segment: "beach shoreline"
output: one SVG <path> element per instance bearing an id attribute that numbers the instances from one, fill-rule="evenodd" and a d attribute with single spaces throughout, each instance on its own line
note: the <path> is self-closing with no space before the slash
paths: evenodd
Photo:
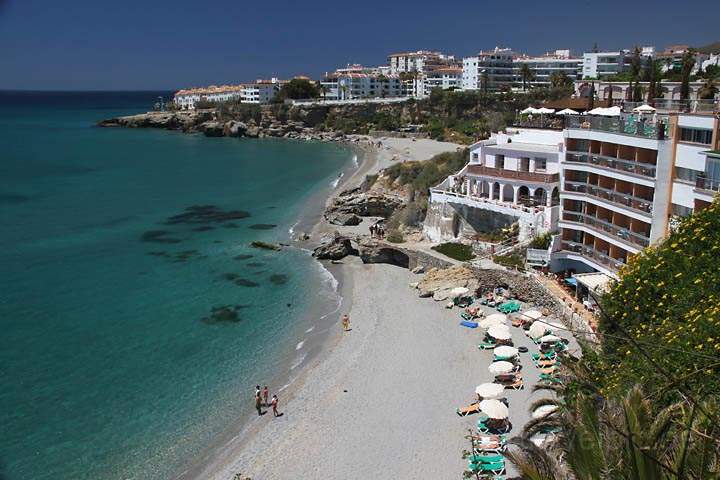
<path id="1" fill-rule="evenodd" d="M 342 170 L 342 176 L 333 188 L 309 200 L 300 218 L 290 231 L 292 247 L 310 250 L 319 244 L 324 236 L 337 228 L 328 223 L 323 216 L 325 207 L 343 190 L 359 187 L 367 175 L 374 174 L 396 162 L 414 160 L 426 160 L 436 154 L 457 149 L 459 145 L 423 139 L 415 140 L 408 138 L 377 138 L 360 136 L 350 142 L 342 142 L 352 150 L 355 160 Z M 313 380 L 330 360 L 342 337 L 339 327 L 333 331 L 333 326 L 338 325 L 341 312 L 350 312 L 354 317 L 353 308 L 357 296 L 356 285 L 359 259 L 354 259 L 342 264 L 333 264 L 329 262 L 317 262 L 320 266 L 330 273 L 336 281 L 340 303 L 334 318 L 327 318 L 318 331 L 314 332 L 312 341 L 305 344 L 306 355 L 295 376 L 290 377 L 280 393 L 282 411 L 285 407 L 292 408 L 308 382 Z M 202 460 L 191 466 L 175 477 L 181 480 L 197 478 L 231 478 L 237 473 L 245 474 L 245 470 L 237 470 L 235 459 L 242 457 L 245 450 L 260 438 L 265 436 L 264 431 L 273 420 L 266 415 L 258 419 L 250 418 L 240 431 L 226 439 L 207 454 L 202 456 Z M 374 283 L 373 279 L 385 267 L 370 266 L 362 275 L 363 286 L 366 282 Z M 362 224 L 364 230 L 369 226 L 371 219 L 365 219 Z M 306 233 L 311 237 L 306 240 L 296 238 Z"/>

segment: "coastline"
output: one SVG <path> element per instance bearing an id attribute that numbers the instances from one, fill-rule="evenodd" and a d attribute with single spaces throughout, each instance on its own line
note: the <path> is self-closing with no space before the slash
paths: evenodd
<path id="1" fill-rule="evenodd" d="M 317 263 L 332 275 L 336 282 L 340 303 L 337 309 L 325 315 L 325 320 L 319 330 L 313 332 L 312 339 L 303 345 L 305 355 L 296 375 L 290 377 L 280 393 L 282 412 L 286 408 L 294 410 L 301 406 L 310 384 L 314 384 L 327 375 L 323 373 L 334 363 L 341 344 L 342 335 L 337 326 L 341 312 L 350 312 L 352 317 L 364 315 L 356 309 L 364 310 L 367 306 L 358 304 L 363 291 L 371 284 L 388 282 L 391 276 L 417 277 L 408 271 L 385 265 L 363 266 L 359 259 L 350 259 L 338 265 L 324 262 Z M 393 163 L 406 160 L 424 160 L 444 151 L 454 151 L 459 145 L 423 139 L 417 140 L 398 138 L 375 138 L 364 136 L 353 136 L 351 142 L 342 142 L 351 148 L 357 160 L 356 167 L 352 164 L 343 170 L 343 175 L 333 188 L 309 200 L 301 217 L 292 228 L 294 237 L 301 233 L 309 233 L 310 240 L 292 240 L 293 246 L 304 249 L 312 249 L 320 243 L 321 237 L 337 228 L 325 221 L 323 214 L 325 208 L 340 191 L 359 186 L 367 175 L 374 174 Z M 258 420 L 251 417 L 242 429 L 206 455 L 204 459 L 178 475 L 178 479 L 208 478 L 227 479 L 238 473 L 256 478 L 255 473 L 246 465 L 254 465 L 255 459 L 245 463 L 241 459 L 247 458 L 247 453 L 263 444 L 261 439 L 271 435 L 267 430 L 275 427 L 279 420 L 263 416 Z M 365 233 L 372 219 L 366 219 L 358 227 L 354 227 L 356 233 Z M 432 302 L 422 309 L 432 308 Z M 405 288 L 407 281 L 398 287 Z M 377 146 L 378 141 L 382 142 L 382 147 Z"/>

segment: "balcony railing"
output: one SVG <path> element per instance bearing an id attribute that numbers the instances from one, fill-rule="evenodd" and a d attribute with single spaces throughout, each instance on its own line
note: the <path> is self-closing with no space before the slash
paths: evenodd
<path id="1" fill-rule="evenodd" d="M 687 113 L 720 111 L 720 100 L 705 99 L 691 100 L 674 100 L 658 98 L 649 103 L 659 111 L 668 112 L 685 112 Z M 624 101 L 624 107 L 625 111 L 630 111 L 634 108 L 649 102 L 632 102 Z M 619 99 L 615 99 L 613 103 L 618 105 L 623 101 Z"/>
<path id="2" fill-rule="evenodd" d="M 566 119 L 566 128 L 573 129 L 583 129 L 594 130 L 641 137 L 659 140 L 664 140 L 669 138 L 669 130 L 666 118 L 661 118 L 655 123 L 637 118 L 629 113 L 614 117 L 569 115 Z"/>
<path id="3" fill-rule="evenodd" d="M 649 246 L 650 242 L 648 237 L 639 233 L 630 231 L 628 228 L 615 225 L 599 218 L 578 212 L 563 211 L 563 220 L 590 226 L 595 230 L 613 235 L 629 243 L 643 248 Z"/>
<path id="4" fill-rule="evenodd" d="M 530 199 L 526 202 L 519 201 L 517 204 L 511 201 L 507 201 L 496 199 L 491 199 L 486 196 L 471 195 L 457 191 L 453 188 L 442 187 L 442 184 L 430 189 L 431 193 L 444 195 L 450 197 L 454 197 L 467 200 L 481 204 L 489 204 L 511 209 L 527 213 L 535 214 L 545 210 L 548 206 L 534 202 Z"/>
<path id="5" fill-rule="evenodd" d="M 709 178 L 705 177 L 698 177 L 696 180 L 696 188 L 716 192 L 720 192 L 720 179 Z"/>
<path id="6" fill-rule="evenodd" d="M 555 183 L 559 182 L 559 174 L 550 174 L 534 172 L 527 172 L 510 170 L 498 168 L 489 167 L 482 165 L 469 164 L 467 167 L 466 173 L 471 175 L 495 177 L 538 183 Z"/>
<path id="7" fill-rule="evenodd" d="M 652 214 L 652 200 L 650 200 L 628 194 L 620 193 L 616 191 L 582 182 L 578 182 L 566 181 L 563 189 L 567 192 L 581 193 L 601 198 L 615 204 L 634 209 L 645 213 Z"/>
<path id="8" fill-rule="evenodd" d="M 651 164 L 644 164 L 640 162 L 615 158 L 597 154 L 592 154 L 584 152 L 568 151 L 566 157 L 566 161 L 590 164 L 622 172 L 630 173 L 643 176 L 650 178 L 655 178 L 656 172 L 656 167 Z"/>
<path id="9" fill-rule="evenodd" d="M 625 261 L 622 259 L 617 259 L 610 257 L 607 253 L 601 252 L 592 247 L 580 243 L 564 240 L 561 243 L 562 250 L 578 253 L 584 256 L 595 260 L 614 271 L 619 270 L 624 265 Z"/>

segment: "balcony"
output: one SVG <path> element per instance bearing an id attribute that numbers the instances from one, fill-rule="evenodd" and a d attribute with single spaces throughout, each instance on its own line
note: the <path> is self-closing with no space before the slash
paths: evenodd
<path id="1" fill-rule="evenodd" d="M 561 243 L 562 250 L 580 254 L 586 257 L 594 260 L 613 271 L 616 272 L 626 263 L 621 259 L 616 259 L 611 257 L 605 253 L 599 251 L 589 246 L 580 243 L 564 240 Z"/>
<path id="2" fill-rule="evenodd" d="M 700 190 L 705 190 L 711 192 L 720 192 L 720 179 L 709 178 L 705 177 L 698 177 L 696 180 L 696 188 Z"/>
<path id="3" fill-rule="evenodd" d="M 647 121 L 637 121 L 633 115 L 624 115 L 613 117 L 606 117 L 581 115 L 568 115 L 565 120 L 567 129 L 585 129 L 639 137 L 657 140 L 664 140 L 669 138 L 669 130 L 666 118 L 660 118 L 658 122 L 654 123 Z"/>
<path id="4" fill-rule="evenodd" d="M 483 165 L 479 165 L 469 164 L 466 169 L 466 173 L 470 175 L 494 177 L 498 178 L 515 180 L 534 183 L 555 183 L 559 182 L 559 174 L 550 174 L 534 172 L 527 172 L 488 167 Z"/>
<path id="5" fill-rule="evenodd" d="M 658 111 L 667 112 L 702 113 L 711 113 L 720 110 L 720 100 L 705 99 L 691 100 L 673 100 L 661 98 L 652 100 L 651 105 L 655 107 Z M 632 102 L 624 101 L 624 107 L 626 111 L 630 110 L 648 102 Z M 614 99 L 613 103 L 619 105 L 622 99 Z"/>
<path id="6" fill-rule="evenodd" d="M 583 163 L 602 167 L 624 173 L 629 173 L 643 176 L 649 178 L 654 179 L 656 175 L 656 169 L 655 165 L 638 162 L 631 160 L 627 160 L 596 154 L 592 154 L 584 152 L 568 151 L 566 157 L 566 161 L 571 162 Z"/>
<path id="7" fill-rule="evenodd" d="M 576 182 L 566 181 L 564 187 L 564 192 L 580 193 L 597 197 L 603 199 L 620 206 L 627 207 L 640 212 L 651 215 L 653 209 L 652 200 L 650 200 L 628 194 L 623 194 L 616 191 L 593 185 L 581 182 Z"/>
<path id="8" fill-rule="evenodd" d="M 563 213 L 562 220 L 589 226 L 597 231 L 610 234 L 617 237 L 636 248 L 643 248 L 649 246 L 650 242 L 649 237 L 631 231 L 627 228 L 615 225 L 611 223 L 593 216 L 587 215 L 579 212 L 565 211 Z"/>

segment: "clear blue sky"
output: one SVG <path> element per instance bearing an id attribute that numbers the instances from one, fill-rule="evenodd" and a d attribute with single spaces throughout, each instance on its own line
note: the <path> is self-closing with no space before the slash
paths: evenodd
<path id="1" fill-rule="evenodd" d="M 314 77 L 352 61 L 372 66 L 385 62 L 388 52 L 432 48 L 462 56 L 499 45 L 534 54 L 557 48 L 570 48 L 577 53 L 590 49 L 595 41 L 604 49 L 629 48 L 636 44 L 654 44 L 658 49 L 677 42 L 698 46 L 719 40 L 720 1 L 621 0 L 595 1 L 580 0 L 446 1 L 416 0 L 412 2 L 366 0 L 361 2 L 325 2 L 277 0 L 144 0 L 0 0 L 0 89 L 167 89 L 215 83 L 235 83 L 263 77 L 304 74 Z"/>

